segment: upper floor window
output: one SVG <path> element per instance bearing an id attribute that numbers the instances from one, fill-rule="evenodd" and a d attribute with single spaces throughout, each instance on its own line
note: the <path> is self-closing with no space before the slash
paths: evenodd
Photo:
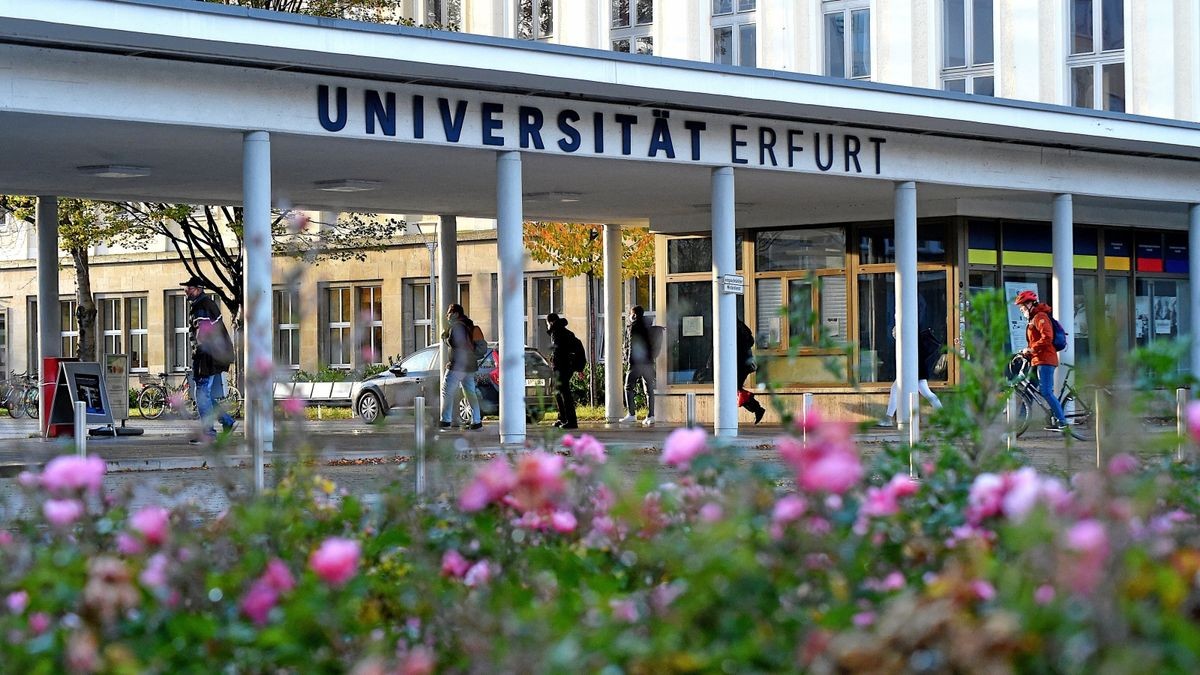
<path id="1" fill-rule="evenodd" d="M 457 29 L 461 27 L 461 10 L 462 0 L 424 0 L 424 20 L 427 25 L 436 26 L 449 29 Z"/>
<path id="2" fill-rule="evenodd" d="M 1068 63 L 1071 102 L 1073 106 L 1120 112 L 1125 112 L 1124 13 L 1124 0 L 1070 0 L 1070 52 Z"/>
<path id="3" fill-rule="evenodd" d="M 653 38 L 651 34 L 654 18 L 653 0 L 611 0 L 611 28 L 610 35 L 612 50 L 625 53 L 653 54 Z"/>
<path id="4" fill-rule="evenodd" d="M 723 64 L 756 67 L 757 60 L 756 0 L 713 0 L 712 9 L 713 45 L 713 62 Z"/>
<path id="5" fill-rule="evenodd" d="M 985 95 L 994 95 L 993 0 L 943 0 L 943 60 L 942 81 L 944 90 Z"/>
<path id="6" fill-rule="evenodd" d="M 60 312 L 61 356 L 78 356 L 79 344 L 79 330 L 77 316 L 77 300 L 61 300 L 59 304 Z"/>
<path id="7" fill-rule="evenodd" d="M 549 39 L 554 33 L 553 0 L 518 0 L 517 25 L 517 35 L 518 39 L 541 40 Z"/>
<path id="8" fill-rule="evenodd" d="M 825 48 L 825 75 L 858 79 L 868 79 L 871 74 L 870 29 L 870 15 L 869 0 L 827 0 L 823 3 Z"/>
<path id="9" fill-rule="evenodd" d="M 188 335 L 189 330 L 187 297 L 182 293 L 169 293 L 166 297 L 166 303 L 168 310 L 168 326 L 167 341 L 168 367 L 171 372 L 182 372 L 190 368 L 191 352 Z"/>
<path id="10" fill-rule="evenodd" d="M 276 363 L 292 369 L 298 369 L 300 365 L 301 346 L 299 297 L 294 291 L 278 289 L 273 291 L 273 318 L 275 325 L 275 337 L 274 346 Z"/>

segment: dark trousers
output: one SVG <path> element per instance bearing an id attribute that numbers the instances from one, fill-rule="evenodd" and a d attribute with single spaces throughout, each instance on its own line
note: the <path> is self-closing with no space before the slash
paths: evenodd
<path id="1" fill-rule="evenodd" d="M 655 367 L 653 363 L 647 364 L 631 364 L 626 377 L 625 388 L 626 407 L 629 414 L 633 416 L 636 412 L 635 403 L 636 388 L 639 382 L 643 384 L 647 401 L 648 417 L 654 417 L 655 403 L 654 399 L 655 381 Z"/>
<path id="2" fill-rule="evenodd" d="M 555 382 L 556 392 L 555 397 L 558 410 L 558 417 L 560 422 L 570 425 L 577 425 L 576 405 L 570 385 L 571 373 L 555 373 Z"/>
<path id="3" fill-rule="evenodd" d="M 756 399 L 752 393 L 745 389 L 744 384 L 749 375 L 752 371 L 745 369 L 739 368 L 738 376 L 739 382 L 739 391 L 745 391 L 748 395 L 740 406 L 746 408 L 749 412 L 757 414 L 760 411 L 766 412 L 762 406 Z"/>

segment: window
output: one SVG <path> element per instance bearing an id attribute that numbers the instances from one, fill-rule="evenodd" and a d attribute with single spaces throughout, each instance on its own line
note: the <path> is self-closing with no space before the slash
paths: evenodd
<path id="1" fill-rule="evenodd" d="M 429 296 L 429 283 L 424 280 L 409 280 L 404 282 L 403 312 L 405 329 L 402 339 L 402 349 L 404 354 L 410 354 L 438 341 L 437 325 L 446 307 L 436 308 L 436 314 L 431 314 L 431 300 Z M 469 290 L 469 282 L 458 281 L 458 302 L 463 308 L 465 313 L 470 317 Z"/>
<path id="2" fill-rule="evenodd" d="M 427 25 L 440 27 L 451 30 L 458 30 L 461 26 L 461 10 L 462 0 L 424 0 L 424 20 Z"/>
<path id="3" fill-rule="evenodd" d="M 613 51 L 649 55 L 653 55 L 653 38 L 651 34 L 654 20 L 653 0 L 611 0 L 611 23 L 610 38 Z"/>
<path id="4" fill-rule="evenodd" d="M 122 319 L 122 300 L 118 298 L 107 298 L 100 300 L 100 311 L 102 350 L 102 355 L 121 354 L 124 333 Z"/>
<path id="5" fill-rule="evenodd" d="M 870 30 L 870 14 L 869 3 L 865 0 L 825 0 L 823 5 L 824 15 L 825 57 L 825 74 L 829 76 L 857 79 L 868 79 L 871 73 Z M 847 26 L 851 27 L 847 36 Z"/>
<path id="6" fill-rule="evenodd" d="M 942 81 L 944 90 L 983 95 L 994 95 L 993 18 L 993 0 L 943 0 L 943 60 Z"/>
<path id="7" fill-rule="evenodd" d="M 382 308 L 382 291 L 381 286 L 358 287 L 358 319 L 360 323 L 361 362 L 365 364 L 381 364 L 383 360 L 383 331 Z"/>
<path id="8" fill-rule="evenodd" d="M 182 372 L 189 369 L 191 353 L 188 335 L 187 297 L 181 293 L 172 293 L 167 295 L 168 316 L 170 329 L 168 333 L 168 350 L 169 360 L 168 367 L 171 372 Z"/>
<path id="9" fill-rule="evenodd" d="M 8 318 L 9 316 L 7 308 L 0 308 L 0 377 L 7 377 L 10 367 L 8 353 L 9 355 L 9 333 L 8 329 L 9 323 Z"/>
<path id="10" fill-rule="evenodd" d="M 351 287 L 327 288 L 327 365 L 332 368 L 341 368 L 348 369 L 352 367 L 352 352 L 353 348 L 352 329 L 352 318 Z"/>
<path id="11" fill-rule="evenodd" d="M 69 357 L 78 355 L 79 346 L 79 332 L 76 313 L 77 309 L 77 300 L 60 300 L 60 315 L 61 355 Z"/>
<path id="12" fill-rule="evenodd" d="M 299 300 L 295 293 L 289 290 L 273 290 L 273 315 L 276 331 L 274 345 L 276 363 L 294 369 L 298 369 L 300 365 L 300 323 Z"/>
<path id="13" fill-rule="evenodd" d="M 891 272 L 886 273 L 862 274 L 858 275 L 858 308 L 859 380 L 865 382 L 892 382 L 896 376 L 896 346 L 893 331 L 895 324 L 895 275 Z M 917 286 L 918 303 L 917 320 L 919 330 L 931 329 L 940 344 L 947 345 L 948 306 L 948 273 L 943 270 L 918 271 Z"/>
<path id="14" fill-rule="evenodd" d="M 553 0 L 518 0 L 517 25 L 516 38 L 531 40 L 546 40 L 552 36 L 554 27 L 553 6 Z"/>
<path id="15" fill-rule="evenodd" d="M 805 348 L 816 345 L 819 335 L 841 342 L 847 339 L 847 309 L 845 267 L 846 232 L 839 227 L 807 230 L 766 231 L 757 233 L 755 239 L 756 288 L 755 292 L 756 348 L 763 350 L 785 350 L 791 347 Z"/>
<path id="16" fill-rule="evenodd" d="M 148 334 L 147 311 L 148 298 L 144 297 L 134 297 L 125 299 L 125 304 L 128 332 L 128 364 L 130 372 L 146 372 L 148 368 Z"/>
<path id="17" fill-rule="evenodd" d="M 1069 72 L 1070 102 L 1072 106 L 1119 112 L 1125 112 L 1124 13 L 1124 0 L 1070 0 L 1070 53 L 1067 64 Z"/>
<path id="18" fill-rule="evenodd" d="M 549 353 L 550 339 L 545 329 L 546 323 L 546 316 L 551 313 L 563 314 L 563 277 L 553 277 L 536 277 L 532 279 L 533 298 L 530 304 L 533 310 L 533 324 L 528 344 L 545 353 Z"/>
<path id="19" fill-rule="evenodd" d="M 749 67 L 757 67 L 756 0 L 713 0 L 712 8 L 713 48 L 712 62 L 716 63 Z"/>

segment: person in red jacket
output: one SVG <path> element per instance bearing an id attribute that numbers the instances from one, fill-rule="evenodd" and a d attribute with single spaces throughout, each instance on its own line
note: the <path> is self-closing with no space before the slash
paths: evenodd
<path id="1" fill-rule="evenodd" d="M 1036 372 L 1040 391 L 1050 407 L 1055 419 L 1046 429 L 1052 431 L 1062 431 L 1067 424 L 1063 410 L 1053 390 L 1055 371 L 1059 363 L 1058 353 L 1054 346 L 1054 330 L 1051 318 L 1051 306 L 1039 302 L 1037 294 L 1032 291 L 1026 290 L 1019 293 L 1014 302 L 1028 320 L 1026 332 L 1028 346 L 1021 354 L 1029 359 Z"/>

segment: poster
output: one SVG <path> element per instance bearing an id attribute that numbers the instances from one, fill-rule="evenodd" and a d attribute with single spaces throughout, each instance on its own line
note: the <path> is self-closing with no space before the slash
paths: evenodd
<path id="1" fill-rule="evenodd" d="M 1137 339 L 1143 339 L 1148 337 L 1150 332 L 1151 310 L 1150 296 L 1137 296 L 1135 299 L 1135 335 Z"/>
<path id="2" fill-rule="evenodd" d="M 124 420 L 129 418 L 129 376 L 128 369 L 129 357 L 124 354 L 109 354 L 104 356 L 105 380 L 105 385 L 107 389 L 107 395 L 113 418 L 117 420 Z"/>
<path id="3" fill-rule="evenodd" d="M 1028 341 L 1026 337 L 1026 329 L 1028 321 L 1022 314 L 1020 308 L 1012 302 L 1021 291 L 1029 290 L 1039 294 L 1038 285 L 1034 282 L 1009 282 L 1004 282 L 1007 302 L 1010 333 L 1010 345 L 1014 354 L 1028 348 Z"/>
<path id="4" fill-rule="evenodd" d="M 1082 295 L 1076 295 L 1074 301 L 1074 330 L 1075 338 L 1087 338 L 1089 333 L 1087 317 L 1087 311 L 1085 297 Z"/>
<path id="5" fill-rule="evenodd" d="M 682 318 L 682 326 L 681 333 L 682 337 L 695 337 L 704 335 L 704 320 L 703 316 L 686 316 Z"/>
<path id="6" fill-rule="evenodd" d="M 1170 335 L 1173 333 L 1177 318 L 1177 298 L 1173 297 L 1159 297 L 1155 299 L 1154 331 L 1156 335 Z"/>
<path id="7" fill-rule="evenodd" d="M 77 373 L 74 378 L 76 396 L 76 400 L 84 402 L 87 415 L 104 415 L 105 411 L 101 390 L 100 376 L 88 373 Z"/>

